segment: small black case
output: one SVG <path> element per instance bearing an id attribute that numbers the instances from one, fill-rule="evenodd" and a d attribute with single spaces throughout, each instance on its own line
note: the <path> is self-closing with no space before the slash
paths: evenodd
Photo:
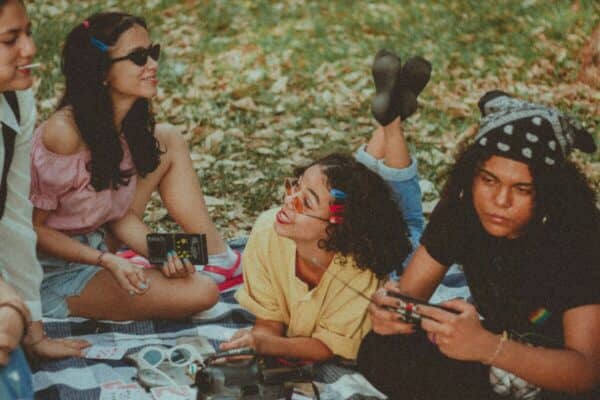
<path id="1" fill-rule="evenodd" d="M 204 234 L 170 233 L 151 233 L 146 236 L 150 263 L 155 264 L 161 264 L 167 261 L 167 252 L 174 251 L 180 259 L 187 258 L 193 265 L 206 265 L 208 262 L 208 257 L 206 235 Z"/>

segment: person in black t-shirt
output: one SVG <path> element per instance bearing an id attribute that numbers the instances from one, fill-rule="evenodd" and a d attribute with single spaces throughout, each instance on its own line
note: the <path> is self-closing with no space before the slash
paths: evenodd
<path id="1" fill-rule="evenodd" d="M 508 397 L 522 399 L 597 398 L 600 378 L 600 212 L 596 204 L 596 195 L 584 176 L 567 157 L 573 148 L 592 153 L 597 149 L 593 139 L 574 119 L 553 109 L 519 100 L 499 91 L 492 91 L 483 96 L 479 103 L 483 118 L 474 142 L 465 147 L 451 170 L 439 203 L 432 215 L 414 257 L 398 282 L 389 282 L 375 294 L 369 310 L 374 330 L 363 341 L 358 358 L 359 369 L 376 386 L 392 398 L 413 399 L 480 399 Z M 473 297 L 474 305 L 458 298 L 442 304 L 458 314 L 426 306 L 418 306 L 418 313 L 423 316 L 419 327 L 405 323 L 387 307 L 399 308 L 398 299 L 387 295 L 387 291 L 394 291 L 425 300 L 429 298 L 452 263 L 462 264 Z"/>

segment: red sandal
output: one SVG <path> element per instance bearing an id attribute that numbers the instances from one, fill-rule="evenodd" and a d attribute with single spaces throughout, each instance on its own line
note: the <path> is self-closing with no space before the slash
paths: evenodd
<path id="1" fill-rule="evenodd" d="M 236 260 L 231 267 L 226 267 L 210 265 L 197 265 L 196 267 L 197 271 L 201 271 L 209 275 L 216 282 L 218 287 L 221 292 L 226 290 L 243 282 L 243 278 L 241 260 L 241 253 L 235 250 L 233 250 L 236 255 Z"/>
<path id="2" fill-rule="evenodd" d="M 212 278 L 217 284 L 220 291 L 224 291 L 243 282 L 243 278 L 241 264 L 241 254 L 239 251 L 233 250 L 236 255 L 236 260 L 231 267 L 225 267 L 209 265 L 196 265 L 196 270 L 204 272 Z M 131 249 L 119 251 L 116 254 L 132 263 L 143 266 L 145 268 L 156 268 L 148 260 Z"/>

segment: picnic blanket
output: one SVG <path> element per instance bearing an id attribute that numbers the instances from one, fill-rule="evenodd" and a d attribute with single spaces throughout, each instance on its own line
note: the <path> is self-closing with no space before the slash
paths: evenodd
<path id="1" fill-rule="evenodd" d="M 217 350 L 220 343 L 227 340 L 239 329 L 252 326 L 254 317 L 239 306 L 233 296 L 236 287 L 221 294 L 221 299 L 216 306 L 188 321 L 157 320 L 120 322 L 110 321 L 96 321 L 83 318 L 49 319 L 44 320 L 46 332 L 52 338 L 76 337 L 86 339 L 93 345 L 85 358 L 73 358 L 45 361 L 36 366 L 33 371 L 33 382 L 37 400 L 76 400 L 99 399 L 103 383 L 120 380 L 124 382 L 134 382 L 137 374 L 136 368 L 125 360 L 125 356 L 136 352 L 149 344 L 174 346 L 178 338 L 200 335 L 206 337 L 212 346 Z M 315 380 L 324 384 L 321 388 L 321 399 L 369 399 L 384 398 L 363 377 L 347 365 L 331 362 L 315 367 Z M 459 267 L 453 266 L 432 298 L 434 302 L 456 297 L 468 298 L 468 291 L 464 277 Z M 152 399 L 152 395 L 148 392 L 148 399 Z"/>

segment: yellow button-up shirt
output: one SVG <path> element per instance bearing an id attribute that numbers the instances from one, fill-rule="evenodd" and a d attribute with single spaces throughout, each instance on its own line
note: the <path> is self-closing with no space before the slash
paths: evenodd
<path id="1" fill-rule="evenodd" d="M 335 256 L 317 286 L 310 290 L 307 284 L 296 276 L 296 247 L 294 241 L 278 236 L 273 226 L 277 209 L 264 212 L 258 219 L 253 229 L 243 255 L 244 286 L 236 292 L 236 298 L 240 304 L 261 319 L 277 321 L 287 325 L 287 337 L 311 337 L 321 340 L 335 354 L 348 359 L 355 359 L 362 339 L 372 327 L 367 313 L 368 301 L 344 285 L 341 280 L 370 297 L 379 285 L 379 281 L 371 271 L 359 269 L 351 257 Z"/>

